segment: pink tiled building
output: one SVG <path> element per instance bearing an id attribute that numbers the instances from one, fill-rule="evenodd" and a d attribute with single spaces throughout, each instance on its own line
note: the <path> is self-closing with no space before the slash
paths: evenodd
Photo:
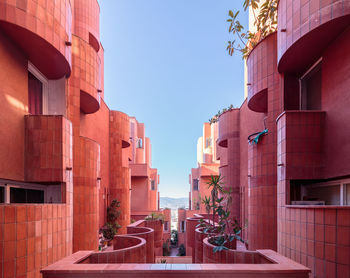
<path id="1" fill-rule="evenodd" d="M 130 140 L 133 136 L 132 123 L 136 120 L 121 112 L 111 110 L 104 101 L 104 50 L 100 42 L 99 25 L 100 8 L 97 0 L 78 0 L 16 1 L 0 0 L 0 79 L 1 83 L 0 144 L 0 277 L 40 277 L 40 269 L 79 250 L 98 250 L 98 229 L 105 224 L 107 207 L 114 198 L 121 202 L 119 223 L 122 227 L 118 233 L 125 234 L 131 221 L 131 209 L 135 201 L 131 200 L 133 184 L 132 176 L 133 150 L 137 149 L 136 142 Z M 159 178 L 156 169 L 150 169 L 148 178 L 155 181 L 155 187 L 138 209 L 144 211 L 158 210 L 158 190 Z M 148 151 L 143 162 L 150 168 L 151 152 L 149 138 L 142 137 Z M 151 181 L 145 187 L 151 186 Z"/>
<path id="2" fill-rule="evenodd" d="M 162 245 L 170 236 L 171 218 L 169 209 L 159 210 L 159 174 L 151 164 L 151 145 L 143 124 L 121 112 L 111 110 L 104 101 L 104 53 L 99 34 L 99 6 L 97 0 L 25 0 L 0 0 L 0 188 L 0 277 L 101 277 L 106 275 L 152 277 L 176 276 L 187 277 L 304 277 L 350 277 L 350 152 L 349 135 L 350 78 L 350 0 L 280 0 L 278 6 L 278 31 L 267 36 L 254 47 L 247 58 L 248 95 L 240 108 L 230 109 L 221 115 L 217 123 L 204 123 L 202 137 L 198 140 L 197 157 L 198 167 L 191 170 L 189 210 L 179 209 L 179 243 L 185 244 L 187 253 L 196 264 L 154 264 L 156 255 L 161 255 Z M 223 177 L 224 186 L 232 192 L 231 215 L 248 227 L 242 232 L 247 244 L 236 249 L 214 254 L 212 245 L 197 229 L 198 219 L 209 217 L 199 199 L 209 194 L 206 183 L 211 175 Z M 118 220 L 122 227 L 105 252 L 97 252 L 99 228 L 106 223 L 106 209 L 114 198 L 120 201 L 121 216 Z M 156 219 L 143 220 L 153 211 L 165 215 L 164 223 Z"/>

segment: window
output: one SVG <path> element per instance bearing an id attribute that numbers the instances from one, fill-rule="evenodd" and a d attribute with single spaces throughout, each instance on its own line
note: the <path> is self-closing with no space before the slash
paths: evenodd
<path id="1" fill-rule="evenodd" d="M 321 83 L 322 79 L 321 62 L 318 62 L 300 78 L 300 110 L 321 110 Z"/>
<path id="2" fill-rule="evenodd" d="M 321 182 L 305 181 L 290 181 L 290 188 L 291 192 L 290 196 L 292 205 L 339 205 L 337 206 L 346 205 L 350 205 L 350 180 L 338 180 L 334 181 Z"/>
<path id="3" fill-rule="evenodd" d="M 10 189 L 10 203 L 44 203 L 44 191 L 42 190 L 35 190 L 31 189 L 17 188 L 13 187 L 11 188 Z"/>
<path id="4" fill-rule="evenodd" d="M 186 229 L 184 228 L 186 228 L 185 225 L 185 221 L 181 221 L 180 231 L 183 233 L 184 233 Z"/>
<path id="5" fill-rule="evenodd" d="M 151 180 L 151 190 L 155 190 L 155 180 Z"/>
<path id="6" fill-rule="evenodd" d="M 5 197 L 4 199 L 5 195 L 4 197 L 5 191 L 3 186 L 0 186 L 0 203 L 4 203 L 5 201 Z"/>
<path id="7" fill-rule="evenodd" d="M 138 138 L 137 141 L 137 148 L 143 148 L 143 143 L 142 138 Z"/>
<path id="8" fill-rule="evenodd" d="M 168 231 L 168 221 L 165 221 L 164 224 L 164 231 Z"/>
<path id="9" fill-rule="evenodd" d="M 39 115 L 48 113 L 48 101 L 49 81 L 35 66 L 28 62 L 28 112 L 33 115 Z M 59 86 L 57 90 L 62 94 L 62 83 L 64 87 L 65 77 L 60 80 L 53 80 L 55 87 Z M 59 105 L 58 99 L 55 99 L 55 106 Z M 58 95 L 56 91 L 54 95 Z"/>
<path id="10" fill-rule="evenodd" d="M 199 189 L 199 180 L 197 179 L 193 179 L 193 191 L 198 191 Z"/>
<path id="11" fill-rule="evenodd" d="M 33 115 L 39 115 L 43 114 L 43 86 L 42 82 L 35 77 L 31 72 L 28 72 L 28 112 Z"/>
<path id="12" fill-rule="evenodd" d="M 211 138 L 206 138 L 206 148 L 209 148 L 210 147 L 212 142 Z"/>
<path id="13" fill-rule="evenodd" d="M 29 184 L 17 182 L 11 184 L 5 183 L 0 184 L 0 203 L 62 203 L 62 184 L 52 184 L 48 185 L 44 184 Z"/>

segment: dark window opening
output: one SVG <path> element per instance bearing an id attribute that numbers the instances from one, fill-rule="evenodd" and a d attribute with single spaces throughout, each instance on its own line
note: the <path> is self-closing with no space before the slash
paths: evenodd
<path id="1" fill-rule="evenodd" d="M 185 232 L 185 221 L 181 221 L 180 231 L 183 232 Z"/>
<path id="2" fill-rule="evenodd" d="M 43 102 L 43 87 L 42 82 L 39 81 L 32 73 L 28 72 L 28 112 L 33 115 L 39 115 L 43 114 L 43 108 L 42 110 Z"/>
<path id="3" fill-rule="evenodd" d="M 1 186 L 0 189 L 0 203 L 4 203 L 5 202 L 4 197 L 5 191 L 4 187 Z"/>
<path id="4" fill-rule="evenodd" d="M 164 224 L 164 231 L 168 231 L 168 221 L 165 221 Z"/>
<path id="5" fill-rule="evenodd" d="M 17 188 L 14 187 L 10 188 L 10 202 L 13 203 L 44 203 L 44 191 L 42 190 L 27 189 L 21 188 Z"/>
<path id="6" fill-rule="evenodd" d="M 300 106 L 301 110 L 321 110 L 321 86 L 322 78 L 321 63 L 319 63 L 308 73 L 300 79 L 301 85 L 301 91 Z"/>
<path id="7" fill-rule="evenodd" d="M 346 197 L 344 196 L 341 189 L 342 185 L 343 184 L 335 182 L 330 183 L 324 182 L 320 183 L 317 181 L 290 181 L 290 203 L 293 205 L 342 205 L 344 204 L 342 200 Z"/>
<path id="8" fill-rule="evenodd" d="M 197 179 L 193 179 L 193 189 L 194 191 L 198 191 L 199 189 L 199 180 Z"/>
<path id="9" fill-rule="evenodd" d="M 151 190 L 155 190 L 155 181 L 153 180 L 151 180 Z"/>
<path id="10" fill-rule="evenodd" d="M 137 148 L 143 148 L 143 143 L 142 138 L 138 138 L 137 141 Z"/>

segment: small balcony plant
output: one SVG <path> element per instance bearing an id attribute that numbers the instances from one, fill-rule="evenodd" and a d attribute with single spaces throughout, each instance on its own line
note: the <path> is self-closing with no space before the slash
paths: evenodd
<path id="1" fill-rule="evenodd" d="M 147 221 L 153 221 L 160 220 L 161 223 L 164 224 L 164 215 L 159 213 L 153 212 L 144 219 Z"/>
<path id="2" fill-rule="evenodd" d="M 226 250 L 231 248 L 235 249 L 235 244 L 237 240 L 244 242 L 241 236 L 242 229 L 237 220 L 232 218 L 230 214 L 231 214 L 228 208 L 232 201 L 231 192 L 224 189 L 222 185 L 222 178 L 220 174 L 219 176 L 211 176 L 210 180 L 208 183 L 209 188 L 211 188 L 211 196 L 204 199 L 202 201 L 206 209 L 208 214 L 211 214 L 212 219 L 208 220 L 204 219 L 200 219 L 197 227 L 200 227 L 203 233 L 207 234 L 209 243 L 215 245 L 214 252 Z"/>
<path id="3" fill-rule="evenodd" d="M 100 241 L 100 245 L 99 249 L 102 250 L 104 244 L 111 242 L 121 226 L 118 224 L 117 220 L 120 216 L 120 212 L 118 208 L 120 207 L 120 202 L 116 199 L 115 198 L 107 208 L 107 221 L 104 226 L 100 229 L 100 233 L 102 233 L 102 237 Z"/>

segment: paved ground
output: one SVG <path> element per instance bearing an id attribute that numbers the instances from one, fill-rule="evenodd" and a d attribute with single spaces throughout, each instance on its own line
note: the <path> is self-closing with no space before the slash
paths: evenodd
<path id="1" fill-rule="evenodd" d="M 177 247 L 171 247 L 170 257 L 171 256 L 177 256 L 179 248 Z"/>

